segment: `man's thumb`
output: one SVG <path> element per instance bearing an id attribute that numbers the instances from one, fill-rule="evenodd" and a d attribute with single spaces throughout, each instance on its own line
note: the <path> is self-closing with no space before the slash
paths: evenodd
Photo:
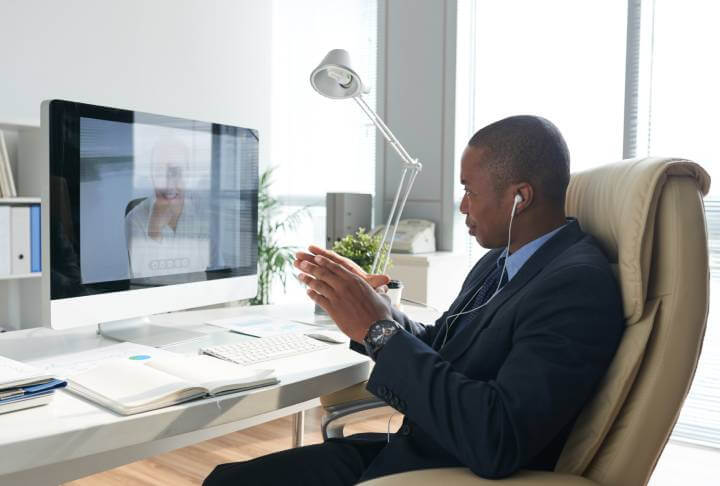
<path id="1" fill-rule="evenodd" d="M 390 278 L 388 275 L 378 274 L 375 274 L 366 276 L 366 280 L 371 287 L 376 288 L 381 286 L 386 285 L 390 282 Z"/>

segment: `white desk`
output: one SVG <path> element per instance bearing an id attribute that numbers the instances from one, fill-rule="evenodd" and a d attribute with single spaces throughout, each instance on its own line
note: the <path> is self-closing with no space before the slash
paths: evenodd
<path id="1" fill-rule="evenodd" d="M 269 362 L 262 365 L 275 368 L 280 383 L 273 386 L 178 405 L 132 416 L 121 416 L 65 391 L 58 392 L 50 405 L 8 414 L 0 415 L 0 484 L 30 486 L 55 485 L 255 425 L 319 405 L 318 397 L 366 380 L 369 376 L 371 360 L 348 349 L 346 345 L 333 345 L 329 349 Z M 0 334 L 0 354 L 19 360 L 33 360 L 110 345 L 116 343 L 95 334 L 95 328 L 81 328 L 63 332 L 40 328 Z M 208 338 L 167 349 L 183 352 L 191 352 L 213 340 L 213 334 L 224 330 L 202 324 L 205 320 L 234 316 L 243 313 L 256 313 L 313 322 L 312 305 L 224 308 L 163 315 L 153 319 L 154 323 L 179 326 L 208 333 Z M 433 314 L 418 309 L 412 314 L 418 318 Z"/>

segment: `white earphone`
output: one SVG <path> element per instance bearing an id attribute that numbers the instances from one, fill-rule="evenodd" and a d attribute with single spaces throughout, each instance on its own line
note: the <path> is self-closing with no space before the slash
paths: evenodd
<path id="1" fill-rule="evenodd" d="M 445 320 L 446 330 L 441 349 L 445 345 L 448 335 L 450 327 L 454 324 L 457 318 L 461 315 L 473 312 L 487 305 L 502 289 L 501 285 L 502 281 L 502 276 L 506 270 L 507 256 L 506 256 L 500 278 L 498 284 L 498 286 L 492 296 L 483 304 L 473 309 L 465 311 L 465 307 L 471 302 L 473 301 L 479 292 L 482 285 L 480 285 L 471 298 L 468 300 L 459 313 L 447 316 Z M 508 235 L 508 241 L 506 249 L 506 255 L 509 253 L 512 225 L 516 209 L 518 204 L 524 200 L 519 193 L 515 195 L 510 220 Z M 387 443 L 390 443 L 390 423 L 392 419 L 397 412 L 394 412 L 388 420 L 387 427 Z M 453 317 L 452 321 L 448 326 L 447 319 Z"/>
<path id="2" fill-rule="evenodd" d="M 441 349 L 445 345 L 448 335 L 450 329 L 460 315 L 462 315 L 474 312 L 488 305 L 492 300 L 502 289 L 502 276 L 505 272 L 509 253 L 512 230 L 512 226 L 516 210 L 519 203 L 523 201 L 522 197 L 519 193 L 515 195 L 509 224 L 507 244 L 505 254 L 506 255 L 496 290 L 486 302 L 475 308 L 465 311 L 465 309 L 475 298 L 482 287 L 482 283 L 478 288 L 470 299 L 465 304 L 458 313 L 447 316 L 445 320 L 446 330 Z M 452 321 L 449 325 L 446 320 L 452 317 Z"/>

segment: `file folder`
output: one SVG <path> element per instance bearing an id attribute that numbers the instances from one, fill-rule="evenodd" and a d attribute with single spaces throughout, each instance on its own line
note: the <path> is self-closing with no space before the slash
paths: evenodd
<path id="1" fill-rule="evenodd" d="M 29 274 L 30 272 L 30 209 L 26 206 L 11 206 L 11 273 L 15 275 Z"/>
<path id="2" fill-rule="evenodd" d="M 30 238 L 30 269 L 32 273 L 41 272 L 41 219 L 40 204 L 35 204 L 30 206 L 30 227 L 31 231 Z"/>
<path id="3" fill-rule="evenodd" d="M 0 205 L 0 276 L 6 276 L 11 274 L 11 231 L 10 206 L 4 205 Z"/>

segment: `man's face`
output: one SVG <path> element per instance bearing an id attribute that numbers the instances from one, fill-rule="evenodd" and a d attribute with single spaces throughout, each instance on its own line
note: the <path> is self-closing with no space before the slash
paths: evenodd
<path id="1" fill-rule="evenodd" d="M 153 180 L 155 185 L 156 197 L 171 200 L 181 197 L 184 189 L 184 186 L 181 166 L 170 164 L 162 164 L 154 175 Z"/>
<path id="2" fill-rule="evenodd" d="M 469 233 L 474 236 L 480 245 L 486 248 L 498 248 L 507 244 L 507 228 L 511 206 L 506 208 L 503 199 L 496 189 L 486 162 L 487 158 L 486 151 L 481 147 L 468 146 L 462 155 L 460 179 L 465 191 L 460 207 L 460 212 L 466 216 L 465 221 L 469 229 Z"/>
<path id="3" fill-rule="evenodd" d="M 188 164 L 188 156 L 187 149 L 180 142 L 172 140 L 167 140 L 157 143 L 153 150 L 151 172 L 152 180 L 157 198 L 170 201 L 182 198 L 185 187 L 184 178 L 185 174 L 183 173 Z"/>

